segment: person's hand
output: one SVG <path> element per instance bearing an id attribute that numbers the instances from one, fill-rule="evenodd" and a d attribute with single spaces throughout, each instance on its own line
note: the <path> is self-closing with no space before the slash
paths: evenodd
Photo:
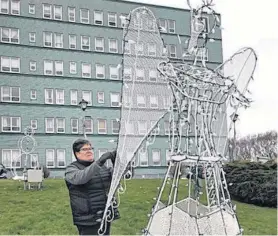
<path id="1" fill-rule="evenodd" d="M 116 155 L 116 151 L 112 151 L 114 152 L 107 152 L 102 155 L 97 161 L 100 166 L 101 164 L 101 166 L 105 164 L 105 162 L 109 159 L 111 159 L 112 162 L 115 162 Z"/>

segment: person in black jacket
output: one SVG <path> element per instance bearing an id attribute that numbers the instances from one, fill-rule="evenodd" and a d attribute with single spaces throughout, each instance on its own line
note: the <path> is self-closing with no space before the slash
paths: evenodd
<path id="1" fill-rule="evenodd" d="M 116 151 L 104 153 L 96 162 L 94 159 L 93 152 L 93 148 L 90 142 L 84 139 L 78 139 L 73 144 L 73 152 L 76 158 L 76 160 L 66 167 L 65 176 L 65 181 L 69 191 L 71 210 L 72 208 L 73 223 L 76 225 L 80 235 L 98 235 L 98 232 L 105 207 L 107 199 L 107 193 L 108 193 L 112 177 L 111 170 L 104 165 L 107 160 L 110 159 L 114 165 L 116 155 Z M 114 219 L 119 218 L 119 214 L 118 209 L 113 207 Z M 110 223 L 108 223 L 104 235 L 110 235 Z"/>

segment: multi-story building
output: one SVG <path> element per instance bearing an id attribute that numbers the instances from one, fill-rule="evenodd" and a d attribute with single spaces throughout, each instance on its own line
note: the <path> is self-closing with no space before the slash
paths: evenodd
<path id="1" fill-rule="evenodd" d="M 0 162 L 7 167 L 22 169 L 24 165 L 24 157 L 21 152 L 18 142 L 24 135 L 24 129 L 29 126 L 36 130 L 34 137 L 37 144 L 28 161 L 28 167 L 34 166 L 37 159 L 41 165 L 46 165 L 51 171 L 51 176 L 63 176 L 65 166 L 69 164 L 74 158 L 71 148 L 73 141 L 83 135 L 83 121 L 86 125 L 86 132 L 87 136 L 94 146 L 94 154 L 97 159 L 103 152 L 115 148 L 119 125 L 117 121 L 120 117 L 121 81 L 122 76 L 118 67 L 122 60 L 123 52 L 123 27 L 121 17 L 128 15 L 130 11 L 143 4 L 127 1 L 105 0 L 67 0 L 61 1 L 47 0 L 43 1 L 31 0 L 0 0 L 0 28 L 1 32 L 0 47 L 0 93 L 1 97 L 0 110 Z M 176 8 L 144 4 L 153 12 L 163 30 L 161 34 L 168 49 L 168 56 L 173 59 L 180 60 L 190 35 L 190 11 Z M 169 128 L 165 122 L 161 127 L 157 136 L 155 145 L 148 150 L 147 155 L 137 157 L 138 166 L 135 172 L 137 176 L 157 176 L 165 172 L 167 153 L 166 141 Z M 206 55 L 208 68 L 216 68 L 222 61 L 222 49 L 221 32 L 217 29 L 214 35 L 214 42 L 208 42 Z M 139 71 L 150 80 L 156 81 L 156 73 L 148 71 Z M 82 98 L 88 101 L 88 106 L 84 113 L 78 105 Z M 148 55 L 152 49 L 142 47 L 144 53 Z M 153 100 L 155 103 L 164 101 Z M 193 62 L 188 57 L 188 63 Z"/>

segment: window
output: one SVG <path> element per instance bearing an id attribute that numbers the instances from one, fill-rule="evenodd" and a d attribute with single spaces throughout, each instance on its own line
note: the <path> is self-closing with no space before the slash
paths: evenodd
<path id="1" fill-rule="evenodd" d="M 165 135 L 171 134 L 170 133 L 170 122 L 169 121 L 165 121 L 164 124 L 164 129 Z"/>
<path id="2" fill-rule="evenodd" d="M 99 92 L 98 91 L 97 96 L 98 103 L 102 103 L 103 105 L 104 101 L 104 92 Z"/>
<path id="3" fill-rule="evenodd" d="M 117 14 L 115 13 L 108 13 L 108 26 L 115 27 L 117 26 Z"/>
<path id="4" fill-rule="evenodd" d="M 12 43 L 18 44 L 19 42 L 19 29 L 11 28 L 3 28 L 5 27 L 1 28 L 1 42 Z"/>
<path id="5" fill-rule="evenodd" d="M 36 97 L 37 91 L 33 89 L 30 91 L 30 99 L 32 100 L 36 100 Z"/>
<path id="6" fill-rule="evenodd" d="M 126 94 L 125 93 L 123 98 L 124 102 L 124 106 L 127 107 L 131 107 L 133 103 L 132 101 L 132 97 L 133 96 L 129 95 L 129 93 Z"/>
<path id="7" fill-rule="evenodd" d="M 157 124 L 155 128 L 152 130 L 152 134 L 155 135 L 159 134 L 159 124 Z M 154 128 L 152 127 L 158 122 L 155 121 L 151 121 L 151 125 L 150 129 Z"/>
<path id="8" fill-rule="evenodd" d="M 121 21 L 121 26 L 122 28 L 126 28 L 128 24 L 128 20 L 127 19 L 128 15 L 126 14 L 121 14 L 119 17 Z"/>
<path id="9" fill-rule="evenodd" d="M 175 21 L 173 20 L 168 20 L 168 23 L 169 33 L 175 33 Z"/>
<path id="10" fill-rule="evenodd" d="M 126 121 L 125 126 L 125 130 L 126 134 L 131 135 L 135 134 L 134 133 L 134 121 L 130 120 L 131 121 Z"/>
<path id="11" fill-rule="evenodd" d="M 1 89 L 1 101 L 4 102 L 20 102 L 20 87 L 14 87 L 2 86 Z"/>
<path id="12" fill-rule="evenodd" d="M 1 121 L 2 127 L 2 132 L 21 132 L 21 117 L 16 117 L 2 116 L 2 123 Z"/>
<path id="13" fill-rule="evenodd" d="M 103 12 L 99 11 L 94 11 L 94 24 L 99 25 L 103 25 Z"/>
<path id="14" fill-rule="evenodd" d="M 111 93 L 110 95 L 111 103 L 111 107 L 119 107 L 120 105 L 120 94 L 118 93 Z"/>
<path id="15" fill-rule="evenodd" d="M 150 69 L 149 72 L 149 81 L 152 82 L 156 82 L 157 80 L 157 70 L 155 69 Z"/>
<path id="16" fill-rule="evenodd" d="M 82 99 L 83 99 L 88 102 L 88 105 L 92 105 L 92 96 L 91 91 L 82 91 Z"/>
<path id="17" fill-rule="evenodd" d="M 156 21 L 151 18 L 148 18 L 146 19 L 147 23 L 147 29 L 151 31 L 155 31 L 156 27 Z"/>
<path id="18" fill-rule="evenodd" d="M 54 118 L 45 118 L 45 132 L 48 133 L 54 133 Z"/>
<path id="19" fill-rule="evenodd" d="M 50 19 L 52 18 L 52 6 L 48 4 L 43 4 L 43 18 Z"/>
<path id="20" fill-rule="evenodd" d="M 150 108 L 158 108 L 158 97 L 155 95 L 150 95 Z"/>
<path id="21" fill-rule="evenodd" d="M 101 134 L 106 134 L 107 133 L 107 129 L 106 120 L 104 119 L 98 119 L 98 133 Z"/>
<path id="22" fill-rule="evenodd" d="M 105 76 L 105 66 L 100 64 L 96 64 L 96 78 L 101 78 L 102 80 Z"/>
<path id="23" fill-rule="evenodd" d="M 56 104 L 62 104 L 60 105 L 64 104 L 64 90 L 62 89 L 56 89 Z"/>
<path id="24" fill-rule="evenodd" d="M 124 53 L 127 54 L 131 54 L 131 43 L 127 41 L 125 41 L 124 44 Z"/>
<path id="25" fill-rule="evenodd" d="M 55 75 L 60 76 L 64 75 L 63 74 L 63 61 L 55 61 Z"/>
<path id="26" fill-rule="evenodd" d="M 100 51 L 103 52 L 104 50 L 104 38 L 95 38 L 95 49 L 96 51 Z"/>
<path id="27" fill-rule="evenodd" d="M 152 156 L 153 164 L 154 166 L 158 166 L 161 165 L 161 160 L 160 151 L 158 150 L 152 150 Z"/>
<path id="28" fill-rule="evenodd" d="M 109 66 L 110 74 L 110 79 L 118 80 L 119 78 L 119 74 L 118 67 L 116 66 L 111 65 Z"/>
<path id="29" fill-rule="evenodd" d="M 11 0 L 11 14 L 14 15 L 20 15 L 20 0 Z"/>
<path id="30" fill-rule="evenodd" d="M 32 153 L 31 155 L 30 153 L 31 164 L 31 168 L 39 167 L 39 165 L 38 154 L 36 154 Z"/>
<path id="31" fill-rule="evenodd" d="M 8 14 L 9 12 L 9 1 L 7 0 L 1 0 L 0 3 L 0 12 L 4 14 Z"/>
<path id="32" fill-rule="evenodd" d="M 56 129 L 57 133 L 65 133 L 65 118 L 56 118 Z"/>
<path id="33" fill-rule="evenodd" d="M 75 22 L 75 8 L 73 7 L 68 7 L 68 21 L 71 22 Z"/>
<path id="34" fill-rule="evenodd" d="M 132 68 L 130 67 L 124 67 L 124 79 L 127 80 L 131 80 L 132 78 Z"/>
<path id="35" fill-rule="evenodd" d="M 87 9 L 80 9 L 80 22 L 86 24 L 90 23 L 89 22 L 89 10 Z"/>
<path id="36" fill-rule="evenodd" d="M 137 107 L 140 108 L 145 108 L 146 107 L 146 103 L 145 96 L 143 95 L 137 95 Z"/>
<path id="37" fill-rule="evenodd" d="M 74 118 L 72 118 L 71 121 L 71 133 L 76 134 L 78 134 L 78 119 Z"/>
<path id="38" fill-rule="evenodd" d="M 81 49 L 84 50 L 90 50 L 90 37 L 88 36 L 81 36 Z"/>
<path id="39" fill-rule="evenodd" d="M 87 117 L 87 115 L 84 119 L 85 131 L 85 133 L 93 133 L 93 119 L 91 117 Z"/>
<path id="40" fill-rule="evenodd" d="M 47 47 L 52 47 L 52 33 L 50 32 L 43 32 L 43 36 L 44 46 Z"/>
<path id="41" fill-rule="evenodd" d="M 144 81 L 144 76 L 145 78 L 144 72 L 144 68 L 136 68 L 136 80 L 140 81 Z"/>
<path id="42" fill-rule="evenodd" d="M 176 58 L 177 57 L 176 50 L 176 45 L 169 45 L 169 57 Z"/>
<path id="43" fill-rule="evenodd" d="M 35 43 L 36 41 L 36 33 L 32 32 L 30 32 L 29 35 L 29 42 L 31 43 Z"/>
<path id="44" fill-rule="evenodd" d="M 113 53 L 117 53 L 118 51 L 118 43 L 117 39 L 109 39 L 109 52 Z"/>
<path id="45" fill-rule="evenodd" d="M 197 52 L 197 58 L 202 59 L 200 60 L 205 59 L 203 60 L 208 61 L 208 49 L 206 48 L 199 48 Z"/>
<path id="46" fill-rule="evenodd" d="M 134 27 L 137 29 L 142 29 L 143 27 L 143 20 L 141 14 L 137 14 L 134 18 Z"/>
<path id="47" fill-rule="evenodd" d="M 44 75 L 53 75 L 53 61 L 46 60 L 45 62 L 44 60 Z"/>
<path id="48" fill-rule="evenodd" d="M 37 128 L 37 120 L 31 120 L 30 123 L 31 128 L 36 130 Z"/>
<path id="49" fill-rule="evenodd" d="M 145 135 L 147 132 L 147 121 L 138 121 L 138 131 L 139 135 Z"/>
<path id="50" fill-rule="evenodd" d="M 160 31 L 166 33 L 167 31 L 167 20 L 163 19 L 159 19 L 159 21 Z"/>
<path id="51" fill-rule="evenodd" d="M 63 48 L 63 34 L 59 33 L 54 33 L 54 47 L 57 48 Z"/>
<path id="52" fill-rule="evenodd" d="M 142 42 L 140 42 L 135 45 L 136 47 L 136 51 L 137 55 L 144 55 L 144 47 Z"/>
<path id="53" fill-rule="evenodd" d="M 62 6 L 60 6 L 54 5 L 54 19 L 57 20 L 62 20 Z"/>
<path id="54" fill-rule="evenodd" d="M 169 96 L 164 96 L 163 99 L 164 107 L 165 109 L 169 109 L 171 105 L 171 97 Z"/>
<path id="55" fill-rule="evenodd" d="M 119 132 L 120 126 L 120 122 L 116 120 L 112 120 L 111 123 L 112 121 L 112 134 L 118 134 Z"/>
<path id="56" fill-rule="evenodd" d="M 45 89 L 45 103 L 48 104 L 53 104 L 54 102 L 54 100 L 53 89 Z"/>
<path id="57" fill-rule="evenodd" d="M 2 164 L 7 168 L 20 168 L 21 166 L 21 154 L 19 149 L 2 149 Z"/>
<path id="58" fill-rule="evenodd" d="M 167 149 L 165 154 L 166 158 L 166 159 L 167 164 L 169 160 L 170 162 L 171 158 L 171 150 Z"/>
<path id="59" fill-rule="evenodd" d="M 139 156 L 140 166 L 148 166 L 148 154 L 146 150 L 140 150 L 138 153 Z"/>
<path id="60" fill-rule="evenodd" d="M 151 56 L 156 56 L 156 44 L 154 43 L 149 43 L 148 46 L 148 55 Z"/>
<path id="61" fill-rule="evenodd" d="M 71 101 L 71 105 L 77 105 L 78 93 L 78 91 L 76 90 L 71 90 L 70 93 Z"/>
<path id="62" fill-rule="evenodd" d="M 36 61 L 30 61 L 29 64 L 29 70 L 32 71 L 36 71 Z"/>
<path id="63" fill-rule="evenodd" d="M 35 5 L 33 4 L 29 4 L 29 14 L 35 14 Z"/>
<path id="64" fill-rule="evenodd" d="M 65 152 L 65 150 L 63 149 L 57 149 L 57 166 L 58 168 L 65 167 L 66 167 Z"/>
<path id="65" fill-rule="evenodd" d="M 70 74 L 76 74 L 77 72 L 77 66 L 76 62 L 70 62 Z"/>
<path id="66" fill-rule="evenodd" d="M 78 48 L 76 47 L 77 43 L 77 39 L 76 35 L 69 35 L 69 49 L 74 49 Z"/>
<path id="67" fill-rule="evenodd" d="M 20 71 L 20 58 L 12 57 L 1 57 L 1 70 L 2 72 L 6 72 L 19 73 Z"/>
<path id="68" fill-rule="evenodd" d="M 82 63 L 82 77 L 89 78 L 91 78 L 91 64 L 86 63 Z"/>
<path id="69" fill-rule="evenodd" d="M 51 168 L 55 167 L 54 158 L 54 149 L 46 149 L 46 166 L 47 168 Z"/>

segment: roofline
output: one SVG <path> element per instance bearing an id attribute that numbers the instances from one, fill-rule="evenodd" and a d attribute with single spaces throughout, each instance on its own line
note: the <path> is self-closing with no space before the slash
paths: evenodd
<path id="1" fill-rule="evenodd" d="M 180 11 L 190 12 L 192 10 L 188 9 L 182 8 L 170 6 L 160 5 L 153 4 L 147 3 L 137 2 L 129 0 L 105 0 L 103 1 L 108 1 L 122 3 L 126 3 L 126 4 L 130 3 L 140 6 L 144 5 L 149 6 L 162 8 L 167 9 L 179 10 Z M 220 16 L 221 14 L 216 12 L 216 14 Z"/>

